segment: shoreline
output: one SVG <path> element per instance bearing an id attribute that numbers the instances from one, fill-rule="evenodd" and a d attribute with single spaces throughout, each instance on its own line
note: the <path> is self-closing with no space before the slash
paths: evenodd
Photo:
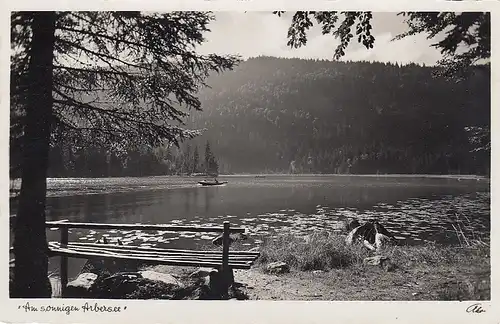
<path id="1" fill-rule="evenodd" d="M 323 173 L 299 173 L 295 174 L 291 173 L 239 173 L 237 174 L 221 174 L 216 177 L 253 177 L 257 176 L 257 178 L 264 177 L 332 177 L 336 176 L 343 177 L 364 177 L 399 178 L 449 178 L 453 179 L 458 178 L 466 180 L 483 179 L 488 181 L 491 177 L 487 175 L 471 174 L 424 174 L 426 173 L 406 174 L 391 173 L 389 174 L 371 174 Z M 47 177 L 47 181 L 63 181 L 86 180 L 96 180 L 111 179 L 115 180 L 122 179 L 137 179 L 160 178 L 210 178 L 210 176 L 186 175 L 155 175 L 151 176 L 139 176 L 97 177 Z M 21 181 L 20 177 L 15 179 L 10 179 L 11 184 L 16 184 Z"/>
<path id="2" fill-rule="evenodd" d="M 282 238 L 279 242 L 266 242 L 260 249 L 261 255 L 254 266 L 248 270 L 234 270 L 234 282 L 231 299 L 248 300 L 367 301 L 411 301 L 420 300 L 438 301 L 491 300 L 491 264 L 490 245 L 480 241 L 474 241 L 469 245 L 442 246 L 435 244 L 427 244 L 420 246 L 387 246 L 377 252 L 369 251 L 360 245 L 346 246 L 342 235 L 319 233 L 308 240 L 291 236 Z M 202 268 L 151 265 L 139 267 L 138 272 L 158 273 L 158 277 L 167 276 L 181 287 L 176 290 L 161 283 L 155 284 L 150 281 L 136 287 L 129 297 L 116 297 L 114 298 L 151 299 L 221 299 L 210 295 L 210 276 L 206 276 L 214 269 Z M 284 262 L 287 267 L 273 267 L 273 264 Z M 193 278 L 193 273 L 205 273 L 200 277 Z M 123 272 L 125 268 L 118 267 L 114 271 Z M 53 285 L 57 290 L 57 281 L 52 278 Z M 89 298 L 88 294 L 74 298 Z M 236 243 L 233 249 L 242 249 Z M 89 272 L 83 269 L 80 274 Z"/>
<path id="3" fill-rule="evenodd" d="M 47 178 L 47 197 L 54 197 L 124 193 L 137 191 L 164 190 L 170 190 L 188 188 L 198 185 L 197 180 L 204 177 L 192 176 L 162 175 L 160 176 L 136 177 L 69 178 Z M 411 184 L 411 180 L 441 180 L 462 185 L 470 184 L 473 185 L 488 185 L 487 191 L 491 191 L 491 180 L 489 176 L 479 175 L 459 175 L 405 174 L 296 174 L 239 174 L 237 175 L 229 174 L 227 175 L 219 175 L 218 179 L 228 179 L 231 186 L 231 179 L 253 179 L 258 183 L 260 180 L 265 185 L 267 180 L 305 181 L 309 178 L 316 179 L 338 179 L 342 181 L 365 179 L 390 180 L 402 179 L 405 183 Z M 16 200 L 20 192 L 20 187 L 21 183 L 20 179 L 10 179 L 9 196 L 11 200 Z M 401 185 L 396 180 L 393 185 Z"/>

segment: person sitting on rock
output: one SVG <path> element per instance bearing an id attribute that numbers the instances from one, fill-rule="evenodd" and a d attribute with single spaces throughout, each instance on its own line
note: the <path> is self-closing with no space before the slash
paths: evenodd
<path id="1" fill-rule="evenodd" d="M 364 224 L 357 227 L 352 230 L 348 235 L 346 239 L 346 244 L 350 245 L 357 239 L 361 240 L 364 246 L 370 250 L 376 250 L 381 248 L 387 240 L 395 239 L 393 235 L 386 230 L 381 224 L 374 220 L 370 220 Z"/>
<path id="2" fill-rule="evenodd" d="M 350 231 L 346 239 L 346 245 L 352 245 L 355 240 L 360 240 L 364 246 L 371 250 L 375 250 L 375 247 L 373 245 L 375 242 L 375 228 L 373 222 L 369 221 L 364 224 L 357 227 Z"/>

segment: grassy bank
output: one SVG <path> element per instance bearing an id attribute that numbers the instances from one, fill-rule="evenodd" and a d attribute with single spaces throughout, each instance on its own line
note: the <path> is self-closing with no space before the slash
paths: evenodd
<path id="1" fill-rule="evenodd" d="M 317 233 L 306 239 L 293 236 L 283 236 L 274 241 L 269 239 L 261 247 L 261 256 L 252 270 L 235 270 L 235 281 L 241 284 L 242 293 L 251 299 L 270 300 L 350 300 L 357 301 L 372 300 L 376 301 L 393 300 L 440 300 L 447 301 L 470 300 L 490 300 L 490 247 L 484 244 L 473 244 L 469 246 L 443 246 L 432 244 L 427 244 L 416 246 L 390 246 L 376 253 L 369 251 L 360 245 L 346 246 L 342 235 L 323 233 Z M 278 275 L 269 273 L 266 268 L 270 262 L 285 261 L 290 267 L 290 272 Z M 180 267 L 156 266 L 151 270 L 183 276 L 194 270 Z M 382 255 L 388 258 L 381 266 L 368 265 L 362 260 L 373 255 Z M 246 249 L 237 242 L 231 249 L 238 250 Z"/>
<path id="2" fill-rule="evenodd" d="M 231 298 L 242 299 L 278 300 L 373 300 L 377 301 L 390 300 L 440 300 L 447 301 L 470 300 L 489 300 L 491 286 L 490 248 L 487 244 L 469 241 L 469 246 L 444 246 L 433 244 L 427 244 L 416 246 L 389 246 L 377 252 L 370 252 L 360 244 L 347 246 L 344 241 L 344 236 L 325 232 L 313 234 L 306 239 L 293 236 L 282 236 L 275 240 L 267 240 L 260 248 L 261 255 L 251 270 L 235 270 L 235 280 L 236 284 L 230 292 Z M 183 289 L 174 289 L 168 285 L 153 282 L 147 279 L 135 280 L 133 285 L 122 286 L 111 294 L 104 294 L 101 298 L 165 299 L 218 299 L 207 289 L 205 278 L 189 276 L 196 268 L 164 266 L 149 266 L 140 268 L 168 274 L 183 283 Z M 290 272 L 282 274 L 268 273 L 267 266 L 276 261 L 286 262 L 290 268 Z M 371 265 L 364 262 L 365 258 L 377 255 L 387 258 L 381 265 Z M 249 249 L 236 241 L 231 250 Z M 52 286 L 57 296 L 58 287 L 53 286 L 59 282 L 51 278 Z M 207 245 L 202 249 L 221 249 L 212 245 Z M 126 271 L 121 266 L 113 271 Z"/>
<path id="3" fill-rule="evenodd" d="M 269 240 L 264 243 L 261 249 L 261 256 L 258 261 L 261 264 L 278 261 L 286 262 L 295 269 L 304 271 L 315 270 L 345 269 L 364 268 L 363 259 L 377 254 L 389 257 L 396 266 L 407 268 L 417 265 L 427 264 L 456 265 L 460 264 L 483 263 L 487 261 L 489 266 L 489 244 L 476 244 L 468 247 L 462 246 L 445 246 L 429 243 L 415 246 L 405 245 L 396 245 L 388 246 L 375 253 L 366 249 L 361 244 L 345 245 L 344 236 L 325 232 L 321 232 L 305 238 L 295 237 L 291 235 L 279 237 L 276 241 Z"/>
<path id="4" fill-rule="evenodd" d="M 257 269 L 247 273 L 239 271 L 240 279 L 251 283 L 256 286 L 252 289 L 251 297 L 257 299 L 311 299 L 334 300 L 490 300 L 490 247 L 485 244 L 476 244 L 469 246 L 443 246 L 432 244 L 416 246 L 389 246 L 376 253 L 369 251 L 360 245 L 346 246 L 342 235 L 318 233 L 306 239 L 289 236 L 280 237 L 277 241 L 268 241 L 263 244 Z M 290 273 L 277 276 L 266 274 L 266 265 L 276 261 L 283 261 L 291 267 Z M 373 255 L 382 255 L 388 258 L 381 266 L 368 265 L 362 260 Z M 267 289 L 258 289 L 263 284 Z"/>

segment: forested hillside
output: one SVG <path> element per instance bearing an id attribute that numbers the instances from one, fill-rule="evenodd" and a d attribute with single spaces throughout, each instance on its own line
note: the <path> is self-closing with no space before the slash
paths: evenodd
<path id="1" fill-rule="evenodd" d="M 131 151 L 121 157 L 111 156 L 102 149 L 87 148 L 75 153 L 69 147 L 55 146 L 51 155 L 52 165 L 48 176 L 95 176 L 156 175 L 198 171 L 205 168 L 203 164 L 205 144 L 209 141 L 221 173 L 259 173 L 270 172 L 321 173 L 461 173 L 485 174 L 489 172 L 489 151 L 475 151 L 466 127 L 490 127 L 490 92 L 489 67 L 478 68 L 470 78 L 463 82 L 455 82 L 432 76 L 433 67 L 362 62 L 340 62 L 260 57 L 242 62 L 235 70 L 210 77 L 208 84 L 212 87 L 203 89 L 199 94 L 203 112 L 193 111 L 187 121 L 189 126 L 206 129 L 201 136 L 184 144 L 180 150 L 172 148 L 144 148 L 141 152 Z M 193 167 L 194 150 L 199 150 L 197 159 L 200 166 Z"/>
<path id="2" fill-rule="evenodd" d="M 487 155 L 473 154 L 465 127 L 490 125 L 490 98 L 488 70 L 480 70 L 466 82 L 456 83 L 432 77 L 432 68 L 415 65 L 400 66 L 391 64 L 360 62 L 339 62 L 261 57 L 244 62 L 234 70 L 211 80 L 211 88 L 200 92 L 204 112 L 193 114 L 191 121 L 196 127 L 208 128 L 204 137 L 214 142 L 214 150 L 230 172 L 289 171 L 335 173 L 481 173 L 486 171 Z"/>

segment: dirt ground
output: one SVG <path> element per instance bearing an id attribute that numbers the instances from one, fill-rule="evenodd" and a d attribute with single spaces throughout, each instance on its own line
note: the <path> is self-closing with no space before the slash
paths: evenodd
<path id="1" fill-rule="evenodd" d="M 383 301 L 394 300 L 404 301 L 421 300 L 468 300 L 473 296 L 477 299 L 486 300 L 490 299 L 490 269 L 486 264 L 484 267 L 470 266 L 458 269 L 444 266 L 436 268 L 419 267 L 418 269 L 406 270 L 399 269 L 389 273 L 379 268 L 367 269 L 367 271 L 353 271 L 339 270 L 307 272 L 293 270 L 289 273 L 280 275 L 266 274 L 261 269 L 241 270 L 235 270 L 235 281 L 244 285 L 244 289 L 250 299 L 257 300 L 354 300 L 358 301 L 371 300 Z"/>

